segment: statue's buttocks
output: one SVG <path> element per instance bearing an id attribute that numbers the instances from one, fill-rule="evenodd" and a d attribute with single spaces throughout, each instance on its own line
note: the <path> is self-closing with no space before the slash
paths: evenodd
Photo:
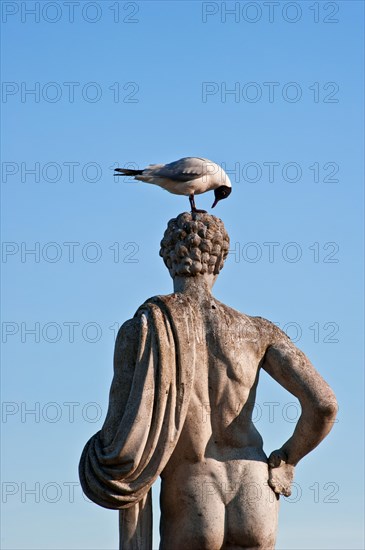
<path id="1" fill-rule="evenodd" d="M 207 458 L 195 464 L 186 461 L 162 478 L 160 503 L 163 520 L 161 524 L 161 550 L 184 550 L 188 548 L 197 549 L 218 550 L 233 548 L 259 548 L 266 550 L 274 547 L 277 527 L 279 502 L 275 494 L 268 484 L 268 466 L 264 460 L 260 461 L 260 456 L 253 453 L 252 460 L 241 459 L 220 461 L 212 458 Z"/>

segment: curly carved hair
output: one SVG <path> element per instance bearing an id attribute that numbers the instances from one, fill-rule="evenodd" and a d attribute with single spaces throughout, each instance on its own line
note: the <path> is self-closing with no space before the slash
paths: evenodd
<path id="1" fill-rule="evenodd" d="M 222 220 L 206 213 L 182 213 L 176 218 L 170 220 L 161 243 L 160 255 L 169 270 L 171 277 L 180 276 L 194 276 L 198 274 L 218 274 L 223 266 L 229 250 L 229 237 Z"/>

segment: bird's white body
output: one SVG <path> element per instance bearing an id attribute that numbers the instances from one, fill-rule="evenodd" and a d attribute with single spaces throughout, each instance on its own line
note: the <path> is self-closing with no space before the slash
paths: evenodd
<path id="1" fill-rule="evenodd" d="M 225 186 L 231 188 L 231 183 L 225 171 L 217 164 L 205 158 L 191 157 L 186 157 L 168 164 L 153 164 L 144 169 L 142 174 L 134 176 L 136 180 L 158 185 L 171 193 L 185 196 L 198 195 L 217 188 L 221 186 Z"/>

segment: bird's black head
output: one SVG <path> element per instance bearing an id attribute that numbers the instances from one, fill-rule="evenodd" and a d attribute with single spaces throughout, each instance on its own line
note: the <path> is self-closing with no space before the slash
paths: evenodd
<path id="1" fill-rule="evenodd" d="M 230 194 L 232 190 L 232 188 L 227 186 L 222 185 L 214 190 L 215 198 L 212 208 L 214 208 L 220 200 L 227 198 Z"/>

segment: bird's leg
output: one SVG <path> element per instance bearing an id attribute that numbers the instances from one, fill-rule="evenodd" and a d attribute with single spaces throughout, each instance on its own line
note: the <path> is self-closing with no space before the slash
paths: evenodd
<path id="1" fill-rule="evenodd" d="M 190 194 L 192 195 L 189 195 L 189 201 L 191 206 L 191 210 L 192 214 L 197 213 L 208 213 L 204 210 L 197 209 L 195 205 L 194 194 Z"/>
<path id="2" fill-rule="evenodd" d="M 197 211 L 196 210 L 194 196 L 192 193 L 190 196 L 189 194 L 189 200 L 191 208 L 191 212 Z"/>

